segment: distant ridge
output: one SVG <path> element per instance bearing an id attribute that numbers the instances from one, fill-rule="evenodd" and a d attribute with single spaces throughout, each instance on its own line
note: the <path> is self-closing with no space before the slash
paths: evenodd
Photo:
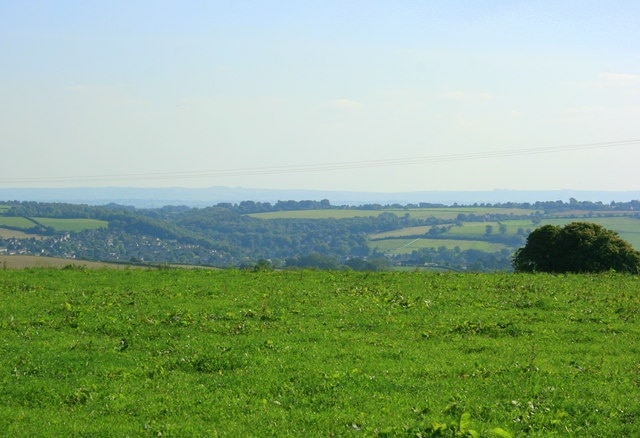
<path id="1" fill-rule="evenodd" d="M 626 202 L 640 199 L 640 191 L 594 191 L 568 190 L 536 191 L 511 190 L 469 191 L 424 191 L 389 193 L 374 192 L 311 190 L 279 190 L 221 187 L 199 188 L 145 188 L 123 187 L 78 187 L 76 188 L 0 188 L 0 201 L 22 201 L 55 202 L 95 205 L 102 205 L 114 203 L 142 208 L 155 208 L 167 205 L 183 205 L 193 207 L 204 207 L 226 202 L 237 203 L 244 201 L 267 202 L 274 203 L 280 200 L 317 200 L 328 199 L 332 205 L 402 204 L 434 203 L 448 205 L 458 204 L 491 203 L 553 201 L 559 200 L 567 202 L 571 197 L 580 201 L 603 202 Z"/>

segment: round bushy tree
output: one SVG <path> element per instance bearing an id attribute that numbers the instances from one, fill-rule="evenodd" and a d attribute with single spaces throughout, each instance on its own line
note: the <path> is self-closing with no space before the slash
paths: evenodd
<path id="1" fill-rule="evenodd" d="M 533 231 L 528 237 L 525 246 L 517 250 L 514 256 L 513 263 L 514 269 L 519 272 L 599 272 L 613 270 L 621 272 L 640 273 L 640 252 L 636 251 L 629 243 L 620 238 L 616 232 L 605 228 L 597 224 L 585 222 L 573 222 L 563 227 L 550 225 L 543 226 Z"/>

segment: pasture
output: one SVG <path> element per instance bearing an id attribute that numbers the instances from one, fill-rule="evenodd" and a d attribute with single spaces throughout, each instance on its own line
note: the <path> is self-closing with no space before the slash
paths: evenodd
<path id="1" fill-rule="evenodd" d="M 0 216 L 0 227 L 6 226 L 10 227 L 27 229 L 36 226 L 36 224 L 28 219 L 23 217 L 5 216 Z"/>
<path id="2" fill-rule="evenodd" d="M 18 239 L 25 239 L 29 238 L 42 239 L 43 237 L 39 235 L 27 233 L 21 231 L 10 229 L 0 227 L 0 239 L 9 239 L 13 238 Z"/>
<path id="3" fill-rule="evenodd" d="M 381 250 L 389 254 L 401 254 L 422 248 L 437 248 L 443 246 L 447 248 L 476 249 L 492 252 L 507 248 L 514 250 L 520 245 L 487 242 L 486 230 L 488 225 L 492 227 L 493 236 L 513 237 L 517 235 L 525 236 L 527 232 L 545 224 L 562 225 L 575 221 L 585 221 L 597 223 L 616 232 L 636 248 L 640 250 L 640 219 L 629 217 L 627 212 L 592 212 L 585 210 L 573 210 L 540 216 L 540 211 L 532 209 L 484 207 L 448 207 L 444 208 L 390 208 L 365 210 L 355 209 L 330 209 L 281 211 L 251 214 L 250 216 L 265 219 L 313 219 L 369 217 L 390 213 L 400 217 L 408 216 L 417 219 L 432 218 L 452 222 L 438 225 L 451 228 L 437 239 L 429 238 L 428 233 L 433 226 L 414 226 L 368 235 L 370 248 Z M 499 222 L 490 220 L 482 222 L 474 221 L 458 221 L 460 214 L 481 216 L 499 215 L 532 216 L 531 219 L 510 219 Z M 500 230 L 501 224 L 505 229 Z"/>
<path id="4" fill-rule="evenodd" d="M 369 244 L 372 248 L 386 253 L 397 254 L 403 254 L 410 253 L 415 250 L 425 248 L 437 248 L 444 247 L 448 249 L 452 249 L 457 247 L 463 250 L 474 249 L 489 252 L 496 252 L 509 247 L 503 244 L 487 242 L 478 240 L 466 239 L 449 239 L 409 238 L 401 239 L 389 239 L 370 241 Z"/>
<path id="5" fill-rule="evenodd" d="M 545 224 L 558 225 L 565 225 L 574 221 L 584 221 L 593 222 L 615 231 L 635 248 L 640 250 L 640 220 L 632 217 L 612 216 L 605 217 L 573 218 L 544 218 L 537 222 L 525 219 L 478 222 L 461 222 L 439 225 L 435 228 L 447 227 L 448 230 L 435 239 L 430 237 L 428 233 L 433 227 L 429 226 L 407 227 L 381 233 L 373 233 L 368 236 L 370 246 L 392 254 L 400 254 L 410 252 L 414 249 L 425 248 L 436 248 L 444 246 L 451 250 L 457 246 L 463 249 L 477 249 L 492 252 L 505 248 L 515 249 L 519 245 L 511 246 L 494 242 L 487 242 L 487 226 L 491 226 L 491 235 L 507 238 L 519 235 L 524 238 L 527 232 Z M 499 229 L 504 225 L 504 233 Z"/>
<path id="6" fill-rule="evenodd" d="M 448 207 L 444 208 L 395 208 L 373 209 L 328 209 L 279 211 L 249 214 L 249 216 L 265 219 L 315 219 L 367 217 L 378 216 L 384 213 L 390 213 L 400 217 L 407 215 L 413 218 L 427 218 L 432 217 L 440 219 L 452 220 L 456 219 L 459 214 L 469 214 L 482 215 L 486 214 L 529 215 L 536 213 L 536 210 L 517 208 L 475 207 Z"/>
<path id="7" fill-rule="evenodd" d="M 30 269 L 0 271 L 0 327 L 4 335 L 0 347 L 0 428 L 6 436 L 449 436 L 541 437 L 556 436 L 635 436 L 639 430 L 640 406 L 640 278 L 622 275 L 563 275 L 371 273 L 299 271 L 258 273 L 233 270 L 139 270 Z"/>
<path id="8" fill-rule="evenodd" d="M 94 229 L 105 228 L 108 226 L 108 222 L 103 220 L 78 218 L 42 218 L 38 217 L 33 219 L 43 226 L 52 228 L 57 232 L 77 232 L 89 229 Z"/>
<path id="9" fill-rule="evenodd" d="M 0 228 L 5 227 L 9 227 L 23 229 L 28 229 L 36 227 L 39 225 L 52 228 L 56 232 L 77 232 L 89 229 L 93 229 L 104 228 L 108 226 L 108 222 L 103 220 L 78 218 L 51 218 L 37 217 L 29 218 L 13 216 L 0 216 Z"/>
<path id="10" fill-rule="evenodd" d="M 629 242 L 632 246 L 638 250 L 640 250 L 640 219 L 629 217 L 592 217 L 580 220 L 596 223 L 606 228 L 618 232 L 621 238 Z M 542 224 L 560 225 L 561 226 L 565 225 L 576 220 L 577 219 L 565 218 L 561 218 L 557 219 L 546 219 L 542 221 Z"/>

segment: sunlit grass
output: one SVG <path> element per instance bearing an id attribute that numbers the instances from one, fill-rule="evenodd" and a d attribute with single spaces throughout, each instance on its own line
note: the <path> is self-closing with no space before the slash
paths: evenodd
<path id="1" fill-rule="evenodd" d="M 106 228 L 109 222 L 95 219 L 71 218 L 33 218 L 39 223 L 46 227 L 50 227 L 59 232 L 66 231 L 76 232 L 88 229 L 93 229 Z"/>
<path id="2" fill-rule="evenodd" d="M 250 214 L 249 216 L 265 219 L 313 219 L 367 217 L 376 216 L 385 213 L 390 213 L 400 217 L 408 215 L 413 218 L 427 218 L 431 217 L 450 220 L 456 219 L 459 214 L 472 214 L 476 215 L 491 214 L 500 214 L 529 215 L 535 213 L 535 210 L 516 208 L 472 207 L 450 207 L 446 208 L 388 208 L 375 210 L 355 209 L 329 209 L 307 210 L 280 211 Z"/>
<path id="3" fill-rule="evenodd" d="M 463 250 L 473 249 L 491 252 L 496 252 L 509 247 L 503 244 L 477 240 L 451 239 L 406 238 L 408 239 L 389 239 L 370 241 L 369 245 L 373 248 L 380 251 L 396 254 L 403 254 L 410 253 L 415 250 L 426 248 L 436 248 L 444 247 L 448 249 L 453 249 L 457 247 Z"/>
<path id="4" fill-rule="evenodd" d="M 316 272 L 166 271 L 39 270 L 3 271 L 0 277 L 0 328 L 4 334 L 0 346 L 0 429 L 9 436 L 204 436 L 430 436 L 446 430 L 449 435 L 473 430 L 484 436 L 496 436 L 498 429 L 513 436 L 634 436 L 640 412 L 637 401 L 640 376 L 638 277 L 618 275 L 580 275 L 449 274 Z"/>

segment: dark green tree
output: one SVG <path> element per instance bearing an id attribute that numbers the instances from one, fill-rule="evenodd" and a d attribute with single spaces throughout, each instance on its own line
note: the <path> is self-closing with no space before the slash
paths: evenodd
<path id="1" fill-rule="evenodd" d="M 513 263 L 514 269 L 519 272 L 601 272 L 611 270 L 632 273 L 640 273 L 640 252 L 636 251 L 629 243 L 620 238 L 616 232 L 605 228 L 597 224 L 585 222 L 573 222 L 563 227 L 550 225 L 543 226 L 533 231 L 528 237 L 525 246 L 517 250 L 514 256 Z"/>

